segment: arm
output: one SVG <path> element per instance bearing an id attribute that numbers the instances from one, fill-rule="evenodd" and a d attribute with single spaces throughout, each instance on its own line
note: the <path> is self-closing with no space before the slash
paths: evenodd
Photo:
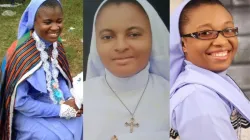
<path id="1" fill-rule="evenodd" d="M 59 105 L 46 103 L 35 100 L 28 94 L 29 90 L 29 84 L 25 81 L 21 83 L 20 83 L 18 87 L 17 88 L 17 92 L 15 102 L 15 110 L 16 110 L 27 116 L 32 117 L 59 117 L 60 110 L 60 106 Z"/>
<path id="2" fill-rule="evenodd" d="M 65 79 L 60 76 L 58 78 L 60 88 L 63 93 L 65 100 L 68 100 L 71 96 L 72 98 L 72 95 L 68 86 L 65 80 Z"/>
<path id="3" fill-rule="evenodd" d="M 74 103 L 69 103 L 71 101 L 68 101 L 68 103 L 67 103 L 64 103 L 72 107 L 76 110 L 79 110 L 80 108 L 81 112 L 80 110 L 79 114 L 82 114 L 82 109 L 81 103 L 78 98 L 72 96 L 71 92 L 67 84 L 65 79 L 60 76 L 61 77 L 58 77 L 59 82 L 61 91 L 63 92 L 64 96 L 64 97 L 66 101 L 67 102 L 67 100 L 70 100 L 68 99 L 73 98 Z"/>
<path id="4" fill-rule="evenodd" d="M 217 94 L 212 91 L 201 86 L 195 86 L 195 89 L 185 88 L 181 89 L 176 92 L 183 92 L 177 94 L 184 94 L 189 91 L 193 91 L 193 93 L 191 94 L 182 102 L 174 109 L 174 113 L 172 115 L 174 116 L 172 121 L 175 128 L 178 132 L 181 140 L 237 140 L 236 132 L 235 132 L 230 120 L 230 114 L 231 112 L 229 107 Z"/>

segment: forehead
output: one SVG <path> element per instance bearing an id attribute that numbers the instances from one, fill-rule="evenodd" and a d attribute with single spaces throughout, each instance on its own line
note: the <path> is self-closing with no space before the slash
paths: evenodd
<path id="1" fill-rule="evenodd" d="M 141 7 L 132 3 L 123 3 L 119 4 L 111 4 L 107 5 L 100 10 L 102 11 L 99 11 L 96 21 L 96 27 L 97 29 L 108 28 L 112 28 L 130 26 L 147 26 L 147 25 L 149 22 L 147 15 Z"/>
<path id="2" fill-rule="evenodd" d="M 45 6 L 43 6 L 39 8 L 36 14 L 36 18 L 45 18 L 58 17 L 62 18 L 63 14 L 62 8 L 59 6 L 51 7 Z"/>
<path id="3" fill-rule="evenodd" d="M 208 25 L 213 27 L 211 28 L 222 28 L 226 25 L 224 24 L 232 24 L 233 20 L 232 16 L 231 15 L 223 6 L 216 4 L 208 4 L 204 5 L 204 4 L 198 7 L 191 10 L 186 14 L 188 17 L 188 23 L 186 27 L 189 28 L 198 28 L 203 25 Z"/>

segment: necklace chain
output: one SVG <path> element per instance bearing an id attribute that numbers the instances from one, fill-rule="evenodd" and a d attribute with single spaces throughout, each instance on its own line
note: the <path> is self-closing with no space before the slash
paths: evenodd
<path id="1" fill-rule="evenodd" d="M 127 110 L 130 114 L 133 119 L 135 113 L 137 109 L 144 94 L 149 82 L 149 75 L 148 77 L 146 85 L 138 102 L 133 112 L 133 114 L 124 103 L 113 89 L 112 89 L 107 80 L 106 75 L 105 76 L 105 80 L 107 84 L 111 90 L 123 105 Z"/>

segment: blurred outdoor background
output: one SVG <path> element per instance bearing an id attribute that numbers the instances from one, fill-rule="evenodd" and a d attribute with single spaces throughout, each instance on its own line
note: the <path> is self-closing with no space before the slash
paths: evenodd
<path id="1" fill-rule="evenodd" d="M 63 31 L 61 35 L 66 52 L 67 58 L 69 62 L 70 66 L 71 73 L 73 77 L 83 71 L 83 0 L 60 0 L 63 6 L 64 16 L 64 27 Z M 13 41 L 17 39 L 17 32 L 19 21 L 27 5 L 29 4 L 30 0 L 0 0 L 0 63 L 4 56 L 7 49 Z M 13 5 L 8 5 L 11 4 Z"/>

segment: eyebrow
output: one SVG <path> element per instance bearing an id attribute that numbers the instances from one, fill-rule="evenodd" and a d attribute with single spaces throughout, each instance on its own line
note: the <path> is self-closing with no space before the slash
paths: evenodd
<path id="1" fill-rule="evenodd" d="M 130 27 L 126 30 L 129 31 L 135 29 L 137 29 L 143 31 L 144 31 L 144 29 L 140 27 L 136 26 L 131 26 L 133 27 Z"/>
<path id="2" fill-rule="evenodd" d="M 40 20 L 44 21 L 53 21 L 53 19 L 47 18 L 45 18 Z M 58 20 L 63 20 L 63 18 L 57 18 L 59 19 L 55 19 Z"/>
<path id="3" fill-rule="evenodd" d="M 203 27 L 207 27 L 207 26 L 211 27 L 213 26 L 209 23 L 201 25 L 200 26 L 199 24 L 198 29 Z"/>
<path id="4" fill-rule="evenodd" d="M 45 19 L 41 19 L 44 21 L 51 21 L 51 19 L 47 18 Z"/>
<path id="5" fill-rule="evenodd" d="M 130 27 L 126 30 L 129 31 L 135 29 L 137 29 L 143 31 L 144 31 L 144 29 L 140 27 L 136 26 L 131 26 L 133 27 Z M 106 28 L 107 29 L 102 29 L 99 33 L 100 36 L 103 32 L 113 32 L 113 30 Z"/>
<path id="6" fill-rule="evenodd" d="M 99 33 L 100 36 L 103 32 L 114 32 L 110 29 L 102 29 Z"/>
<path id="7" fill-rule="evenodd" d="M 234 22 L 232 21 L 228 21 L 223 24 L 234 24 Z"/>
<path id="8" fill-rule="evenodd" d="M 209 23 L 201 25 L 199 25 L 198 28 L 207 27 L 207 26 L 211 27 L 213 26 Z M 224 25 L 229 24 L 234 24 L 234 22 L 232 21 L 228 21 L 224 23 Z"/>

